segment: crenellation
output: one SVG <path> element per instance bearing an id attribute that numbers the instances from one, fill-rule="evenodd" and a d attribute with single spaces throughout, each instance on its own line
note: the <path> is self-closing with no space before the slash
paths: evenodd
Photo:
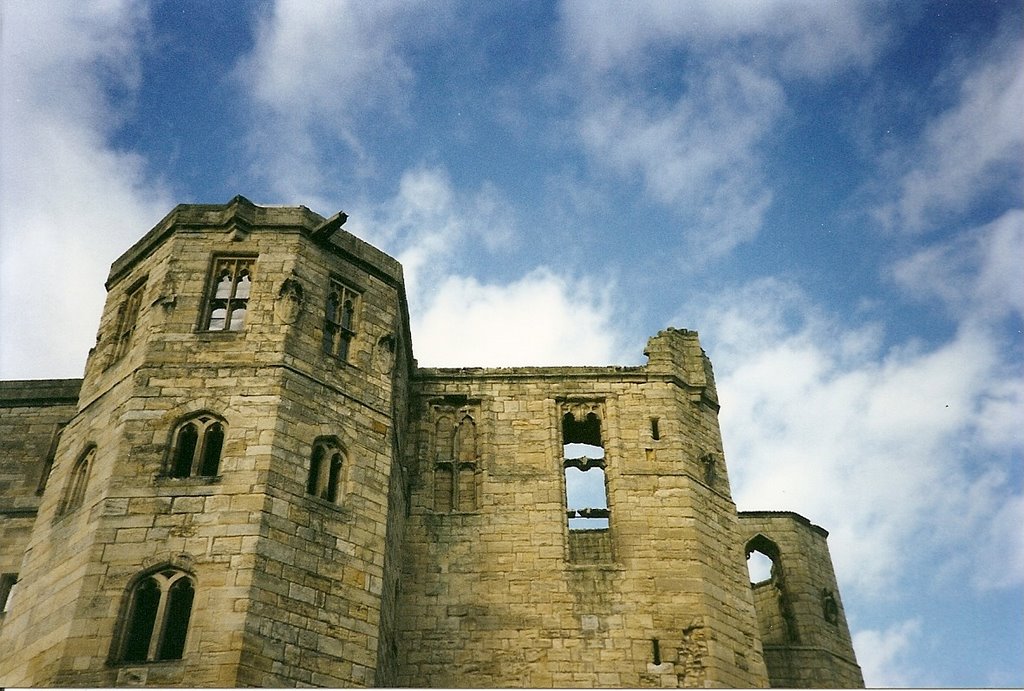
<path id="1" fill-rule="evenodd" d="M 417 368 L 400 263 L 341 229 L 344 213 L 326 219 L 303 207 L 261 207 L 239 196 L 225 205 L 179 205 L 112 265 L 97 340 L 81 380 L 0 383 L 0 574 L 19 574 L 11 606 L 0 618 L 0 681 L 7 685 L 136 686 L 216 686 L 669 687 L 673 686 L 862 685 L 823 531 L 795 514 L 738 513 L 732 501 L 717 416 L 719 403 L 710 362 L 694 331 L 668 328 L 648 340 L 646 366 Z M 743 559 L 751 549 L 768 550 L 781 565 L 771 583 L 751 585 Z"/>

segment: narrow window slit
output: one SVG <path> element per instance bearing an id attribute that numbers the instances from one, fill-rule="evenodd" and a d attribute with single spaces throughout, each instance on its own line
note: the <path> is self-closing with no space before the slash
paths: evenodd
<path id="1" fill-rule="evenodd" d="M 656 666 L 662 664 L 659 639 L 654 638 L 650 640 L 652 644 L 652 650 L 653 662 Z"/>

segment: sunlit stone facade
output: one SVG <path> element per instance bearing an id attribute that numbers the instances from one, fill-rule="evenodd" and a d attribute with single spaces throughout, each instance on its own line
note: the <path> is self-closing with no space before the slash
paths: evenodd
<path id="1" fill-rule="evenodd" d="M 343 230 L 344 213 L 326 219 L 303 207 L 259 207 L 238 196 L 226 205 L 180 205 L 113 264 L 96 344 L 81 380 L 0 382 L 0 683 L 6 686 L 384 686 L 495 687 L 862 686 L 823 530 L 788 512 L 737 513 L 731 498 L 718 421 L 719 402 L 709 361 L 692 331 L 668 329 L 649 339 L 644 366 L 431 369 L 415 364 L 401 265 Z M 745 561 L 752 551 L 772 561 L 771 576 L 752 586 Z M 573 496 L 578 482 L 591 492 Z"/>

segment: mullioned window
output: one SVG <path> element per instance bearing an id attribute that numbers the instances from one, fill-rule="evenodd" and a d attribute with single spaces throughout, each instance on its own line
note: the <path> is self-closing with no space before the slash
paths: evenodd
<path id="1" fill-rule="evenodd" d="M 212 477 L 218 475 L 225 435 L 225 424 L 220 418 L 210 413 L 200 413 L 181 422 L 174 431 L 166 471 L 168 477 L 183 478 L 195 476 Z"/>
<path id="2" fill-rule="evenodd" d="M 232 257 L 215 257 L 209 284 L 206 309 L 204 313 L 203 328 L 209 331 L 240 331 L 244 326 L 252 284 L 254 257 Z"/>
<path id="3" fill-rule="evenodd" d="M 357 291 L 332 278 L 329 286 L 325 310 L 325 315 L 323 335 L 323 348 L 324 352 L 344 362 L 348 361 L 352 343 L 355 337 L 356 315 L 358 307 L 359 295 Z"/>
<path id="4" fill-rule="evenodd" d="M 114 657 L 118 662 L 146 662 L 179 659 L 183 656 L 195 592 L 194 581 L 190 575 L 177 569 L 167 568 L 146 575 L 136 581 L 129 591 L 124 623 L 119 639 L 119 649 Z"/>
<path id="5" fill-rule="evenodd" d="M 336 502 L 340 499 L 342 474 L 345 463 L 345 455 L 340 445 L 336 439 L 329 437 L 317 439 L 313 446 L 307 483 L 307 494 L 332 502 Z"/>

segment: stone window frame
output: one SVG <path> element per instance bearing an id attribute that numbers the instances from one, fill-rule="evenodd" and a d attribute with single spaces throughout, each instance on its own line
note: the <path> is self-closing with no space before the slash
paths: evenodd
<path id="1" fill-rule="evenodd" d="M 759 532 L 746 541 L 744 548 L 745 558 L 749 560 L 752 553 L 757 552 L 768 558 L 772 564 L 769 578 L 749 585 L 754 590 L 769 588 L 774 592 L 779 614 L 783 622 L 783 634 L 788 643 L 800 643 L 800 637 L 792 602 L 792 598 L 787 581 L 783 564 L 783 552 L 778 543 L 763 533 Z"/>
<path id="2" fill-rule="evenodd" d="M 238 333 L 244 331 L 254 280 L 254 269 L 258 256 L 254 254 L 215 254 L 211 261 L 211 266 L 204 295 L 204 305 L 199 326 L 200 331 L 211 333 Z M 221 310 L 225 311 L 222 318 L 215 315 Z M 238 311 L 242 313 L 240 319 L 235 318 Z M 244 292 L 239 290 L 243 285 L 245 288 Z M 220 323 L 215 327 L 215 320 Z M 228 285 L 224 285 L 229 277 Z"/>
<path id="3" fill-rule="evenodd" d="M 16 589 L 19 573 L 4 573 L 0 574 L 0 621 L 4 617 L 9 610 L 13 599 L 13 595 Z"/>
<path id="4" fill-rule="evenodd" d="M 60 440 L 66 427 L 69 422 L 60 422 L 55 424 L 47 452 L 43 459 L 35 494 L 39 496 L 43 495 L 49 480 L 55 460 Z"/>
<path id="5" fill-rule="evenodd" d="M 196 579 L 192 572 L 167 564 L 141 572 L 132 579 L 125 590 L 115 636 L 112 642 L 110 660 L 112 664 L 145 664 L 183 659 L 187 644 L 188 634 L 195 603 Z"/>
<path id="6" fill-rule="evenodd" d="M 147 277 L 143 277 L 129 287 L 119 308 L 116 327 L 114 334 L 114 347 L 111 359 L 111 364 L 121 359 L 127 352 L 138 323 L 138 318 L 141 311 L 143 295 L 147 284 Z"/>
<path id="7" fill-rule="evenodd" d="M 605 411 L 601 401 L 566 401 L 559 407 L 559 431 L 560 449 L 564 449 L 567 444 L 578 443 L 601 448 L 605 453 L 603 458 L 590 458 L 586 457 L 566 458 L 563 451 L 561 462 L 563 474 L 563 497 L 565 504 L 566 522 L 569 532 L 611 529 L 611 505 L 607 471 L 607 440 L 602 433 Z M 574 467 L 584 473 L 596 469 L 601 471 L 605 503 L 605 507 L 569 507 L 568 478 L 565 472 Z M 604 519 L 608 521 L 608 526 L 592 527 L 575 527 L 569 522 L 575 519 Z"/>
<path id="8" fill-rule="evenodd" d="M 74 512 L 84 504 L 84 500 L 92 467 L 94 463 L 97 447 L 95 443 L 89 443 L 76 459 L 69 474 L 63 497 L 58 510 L 58 515 L 63 516 Z"/>
<path id="9" fill-rule="evenodd" d="M 344 446 L 336 436 L 327 435 L 316 438 L 312 446 L 306 484 L 306 496 L 336 505 L 340 504 L 345 494 L 345 478 L 349 464 L 349 456 Z"/>
<path id="10" fill-rule="evenodd" d="M 433 510 L 440 514 L 473 513 L 479 511 L 479 486 L 480 450 L 478 425 L 473 415 L 476 411 L 468 407 L 454 408 L 435 406 L 433 481 Z"/>
<path id="11" fill-rule="evenodd" d="M 162 476 L 173 479 L 200 478 L 211 480 L 220 477 L 220 465 L 223 459 L 223 453 L 229 427 L 223 417 L 211 411 L 204 410 L 188 414 L 177 421 L 171 431 Z M 190 428 L 195 430 L 195 439 L 191 440 L 184 436 Z M 187 473 L 184 467 L 187 461 Z"/>
<path id="12" fill-rule="evenodd" d="M 333 275 L 329 278 L 325 302 L 322 347 L 323 352 L 341 362 L 349 362 L 352 352 L 352 345 L 356 338 L 359 315 L 363 291 L 355 287 L 351 283 Z"/>

